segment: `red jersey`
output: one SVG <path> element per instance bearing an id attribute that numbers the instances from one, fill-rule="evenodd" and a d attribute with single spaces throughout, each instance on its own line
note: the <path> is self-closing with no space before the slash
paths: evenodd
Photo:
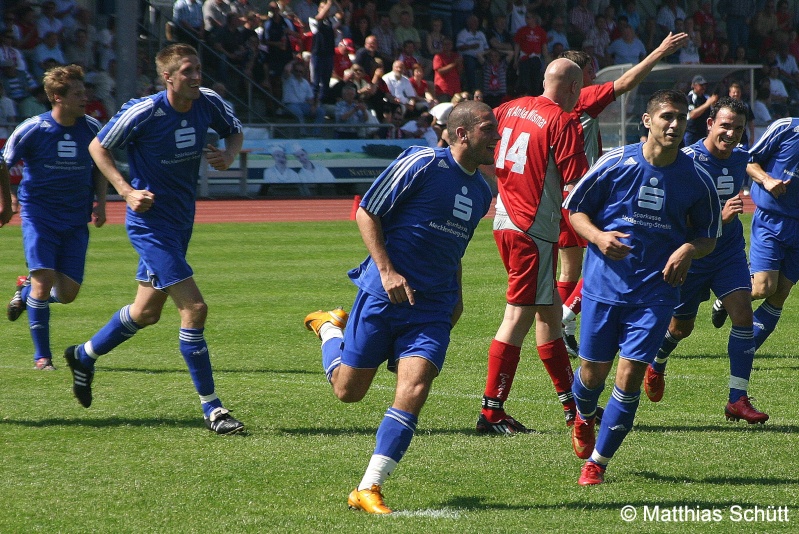
<path id="1" fill-rule="evenodd" d="M 426 92 L 428 91 L 428 84 L 426 80 L 422 79 L 418 81 L 414 78 L 410 78 L 410 82 L 414 89 L 418 98 L 425 99 Z"/>
<path id="2" fill-rule="evenodd" d="M 518 44 L 520 48 L 520 60 L 532 55 L 539 56 L 543 53 L 543 49 L 547 42 L 547 35 L 545 30 L 539 26 L 534 27 L 524 26 L 519 29 L 514 36 L 514 43 Z"/>
<path id="3" fill-rule="evenodd" d="M 334 71 L 339 78 L 343 78 L 345 70 L 351 67 L 353 63 L 350 59 L 348 54 L 342 53 L 338 46 L 334 51 Z"/>
<path id="4" fill-rule="evenodd" d="M 599 85 L 591 85 L 582 88 L 579 99 L 572 113 L 573 117 L 580 122 L 585 148 L 585 152 L 589 165 L 593 165 L 602 153 L 602 147 L 601 136 L 597 117 L 603 110 L 615 100 L 614 82 L 610 81 Z"/>
<path id="5" fill-rule="evenodd" d="M 446 56 L 442 53 L 435 55 L 433 61 L 433 68 L 435 72 L 434 77 L 434 84 L 436 95 L 445 95 L 452 96 L 457 93 L 461 92 L 460 72 L 456 66 L 444 74 L 440 74 L 437 70 L 457 60 L 459 54 L 454 52 Z"/>
<path id="6" fill-rule="evenodd" d="M 567 183 L 580 179 L 589 169 L 584 150 L 584 144 L 579 124 L 572 114 L 566 113 L 550 99 L 541 96 L 519 98 L 501 105 L 494 110 L 498 123 L 498 130 L 502 137 L 495 151 L 497 184 L 501 201 L 513 224 L 523 231 L 541 239 L 554 243 L 558 241 L 563 186 Z"/>

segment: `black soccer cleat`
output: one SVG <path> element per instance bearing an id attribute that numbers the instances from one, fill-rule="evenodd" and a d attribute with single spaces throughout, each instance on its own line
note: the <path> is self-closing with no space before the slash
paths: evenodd
<path id="1" fill-rule="evenodd" d="M 92 401 L 92 390 L 91 386 L 94 375 L 94 370 L 83 366 L 76 355 L 76 345 L 65 348 L 64 356 L 71 371 L 73 376 L 73 393 L 81 405 L 86 408 L 90 408 Z"/>
<path id="2" fill-rule="evenodd" d="M 575 358 L 579 357 L 579 345 L 574 335 L 570 334 L 564 334 L 563 337 L 567 352 L 570 357 Z"/>
<path id="3" fill-rule="evenodd" d="M 16 321 L 26 309 L 26 303 L 21 294 L 23 288 L 30 285 L 30 276 L 19 276 L 16 283 L 15 292 L 7 307 L 7 317 L 9 321 Z"/>
<path id="4" fill-rule="evenodd" d="M 221 407 L 213 410 L 209 417 L 204 417 L 205 425 L 209 430 L 221 435 L 229 435 L 239 433 L 244 431 L 245 427 L 243 423 L 235 419 L 226 408 Z"/>
<path id="5" fill-rule="evenodd" d="M 725 309 L 720 300 L 717 299 L 713 304 L 711 314 L 711 321 L 713 325 L 717 329 L 722 327 L 726 321 L 728 314 L 727 310 Z"/>
<path id="6" fill-rule="evenodd" d="M 489 434 L 493 433 L 498 434 L 532 433 L 536 431 L 530 429 L 510 416 L 506 414 L 505 417 L 496 423 L 489 422 L 485 415 L 481 413 L 476 424 L 476 430 L 478 433 Z"/>

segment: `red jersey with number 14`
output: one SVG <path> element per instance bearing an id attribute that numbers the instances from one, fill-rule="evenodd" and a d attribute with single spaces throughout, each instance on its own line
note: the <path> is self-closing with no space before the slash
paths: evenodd
<path id="1" fill-rule="evenodd" d="M 563 188 L 565 184 L 580 179 L 588 169 L 580 123 L 570 114 L 565 112 L 550 99 L 541 96 L 519 98 L 501 105 L 494 110 L 498 123 L 498 130 L 502 138 L 495 151 L 497 183 L 501 200 L 513 224 L 523 231 L 550 242 L 556 242 L 558 238 Z"/>

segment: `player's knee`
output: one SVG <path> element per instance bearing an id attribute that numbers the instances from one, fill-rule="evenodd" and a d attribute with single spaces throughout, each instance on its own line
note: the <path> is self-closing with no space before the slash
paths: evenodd
<path id="1" fill-rule="evenodd" d="M 694 322 L 680 322 L 671 326 L 670 329 L 670 333 L 672 337 L 678 340 L 684 339 L 690 336 L 694 329 Z"/>
<path id="2" fill-rule="evenodd" d="M 181 310 L 181 314 L 185 314 L 190 321 L 195 324 L 204 324 L 208 313 L 208 305 L 203 301 L 192 303 Z"/>
<path id="3" fill-rule="evenodd" d="M 146 308 L 142 310 L 134 317 L 132 313 L 132 318 L 136 324 L 143 328 L 143 327 L 150 326 L 156 324 L 160 320 L 161 314 L 161 309 L 152 309 Z"/>
<path id="4" fill-rule="evenodd" d="M 339 400 L 345 403 L 351 403 L 358 402 L 363 399 L 368 389 L 359 387 L 358 385 L 347 384 L 341 385 L 336 385 L 334 382 L 333 387 L 334 393 Z"/>
<path id="5" fill-rule="evenodd" d="M 752 299 L 755 300 L 765 299 L 774 295 L 777 289 L 777 284 L 768 278 L 763 280 L 754 280 L 752 286 Z"/>

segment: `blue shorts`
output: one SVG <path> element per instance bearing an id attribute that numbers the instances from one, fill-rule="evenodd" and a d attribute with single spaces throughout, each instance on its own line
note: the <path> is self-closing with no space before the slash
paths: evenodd
<path id="1" fill-rule="evenodd" d="M 591 362 L 611 362 L 618 351 L 621 358 L 648 363 L 652 362 L 662 344 L 671 319 L 672 307 L 664 305 L 641 307 L 612 305 L 592 300 L 584 295 L 582 302 L 582 315 L 580 333 L 580 357 Z"/>
<path id="2" fill-rule="evenodd" d="M 192 232 L 191 228 L 182 231 L 176 230 L 169 231 L 165 230 L 155 231 L 147 227 L 137 225 L 127 224 L 127 231 L 132 245 L 140 257 L 136 277 L 137 281 L 151 283 L 154 289 L 161 290 L 192 277 L 193 271 L 185 259 Z"/>
<path id="3" fill-rule="evenodd" d="M 342 363 L 352 368 L 367 369 L 376 369 L 384 362 L 392 363 L 405 357 L 418 356 L 430 361 L 440 372 L 443 366 L 446 352 L 449 344 L 451 327 L 451 312 L 424 310 L 402 305 L 395 305 L 375 297 L 359 289 L 344 334 L 344 346 L 341 358 Z"/>
<path id="4" fill-rule="evenodd" d="M 722 299 L 733 292 L 741 290 L 751 293 L 751 281 L 745 251 L 741 250 L 740 253 L 729 259 L 715 269 L 711 270 L 690 271 L 685 282 L 680 288 L 680 304 L 674 309 L 673 316 L 679 319 L 688 319 L 696 317 L 699 305 L 710 298 L 711 289 L 718 299 Z"/>
<path id="5" fill-rule="evenodd" d="M 82 284 L 84 275 L 86 254 L 89 240 L 89 230 L 87 224 L 83 224 L 76 226 L 67 226 L 34 218 L 23 217 L 21 227 L 26 261 L 29 271 L 44 269 L 51 269 L 68 277 L 77 283 Z"/>
<path id="6" fill-rule="evenodd" d="M 799 279 L 799 219 L 781 216 L 775 216 L 757 209 L 753 215 L 751 232 L 750 249 L 750 273 L 754 275 L 755 273 L 771 271 L 779 271 L 795 285 Z"/>

